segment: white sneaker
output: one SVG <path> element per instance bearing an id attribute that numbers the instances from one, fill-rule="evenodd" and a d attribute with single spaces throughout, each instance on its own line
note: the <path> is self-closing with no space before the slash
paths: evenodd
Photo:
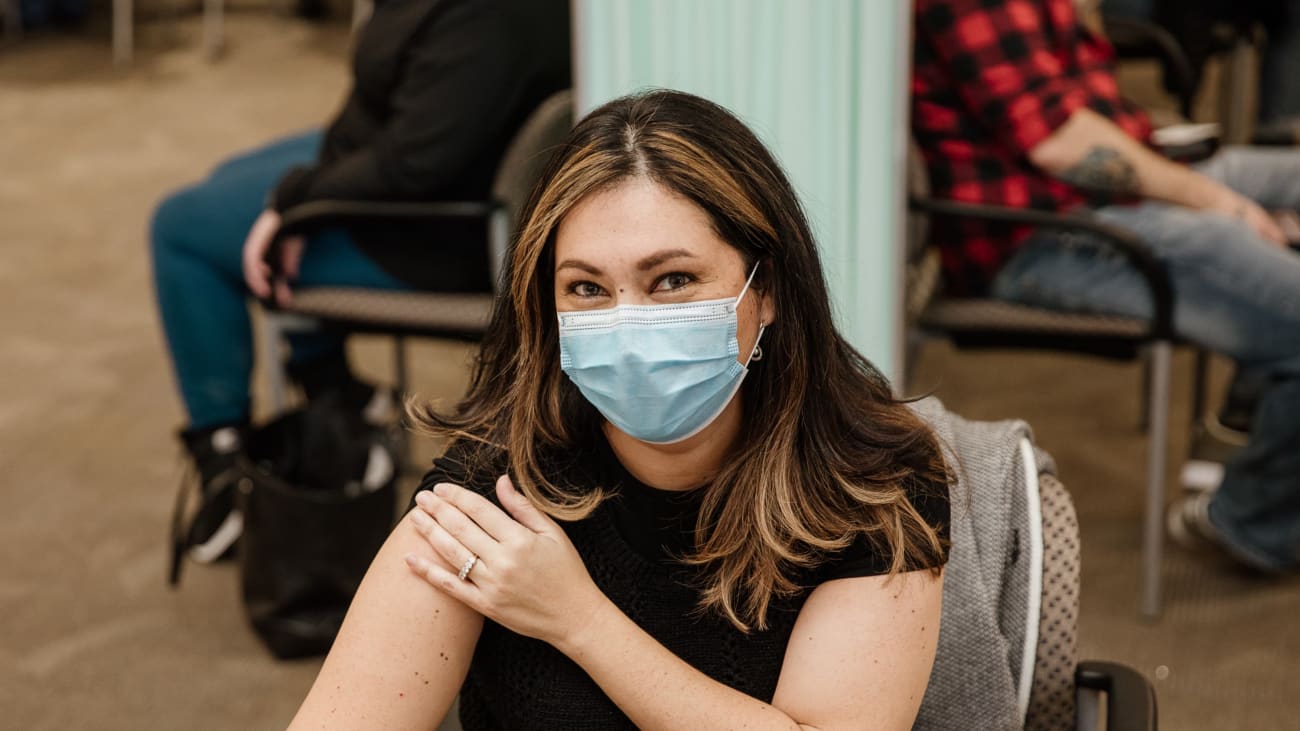
<path id="1" fill-rule="evenodd" d="M 1224 477 L 1224 467 L 1222 463 L 1208 460 L 1190 459 L 1183 464 L 1180 480 L 1183 487 L 1190 491 L 1203 492 L 1212 492 L 1218 489 Z"/>

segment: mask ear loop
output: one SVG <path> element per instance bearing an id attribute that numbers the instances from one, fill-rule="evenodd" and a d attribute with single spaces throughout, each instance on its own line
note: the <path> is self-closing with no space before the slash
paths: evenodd
<path id="1" fill-rule="evenodd" d="M 755 341 L 755 345 L 748 360 L 745 362 L 744 367 L 747 369 L 750 363 L 763 360 L 763 352 L 759 343 L 765 329 L 765 324 L 760 324 L 760 328 Z M 752 269 L 741 292 L 736 299 L 736 309 L 738 309 L 740 303 L 749 289 L 760 263 L 756 263 Z"/>
<path id="2" fill-rule="evenodd" d="M 760 264 L 756 263 L 751 271 L 741 292 L 737 297 L 735 301 L 737 308 L 743 299 L 749 288 Z"/>

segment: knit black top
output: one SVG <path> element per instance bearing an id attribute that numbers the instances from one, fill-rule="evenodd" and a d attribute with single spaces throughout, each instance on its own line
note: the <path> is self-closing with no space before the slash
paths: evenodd
<path id="1" fill-rule="evenodd" d="M 703 489 L 681 492 L 659 490 L 639 482 L 621 465 L 602 436 L 586 454 L 574 455 L 563 469 L 568 482 L 575 487 L 599 485 L 616 493 L 585 520 L 562 524 L 596 585 L 622 612 L 673 653 L 713 679 L 769 703 L 774 695 L 789 638 L 801 607 L 815 586 L 833 579 L 885 574 L 891 562 L 863 540 L 799 576 L 800 592 L 793 597 L 772 601 L 766 630 L 743 633 L 716 613 L 700 614 L 697 570 L 685 567 L 675 558 L 689 550 Z M 460 722 L 466 731 L 497 729 L 628 729 L 636 727 L 577 664 L 544 642 L 518 635 L 487 619 L 460 694 Z M 420 490 L 442 482 L 461 484 L 497 502 L 493 484 L 502 470 L 467 474 L 462 451 L 453 447 L 422 480 Z M 920 514 L 946 538 L 949 516 L 947 496 L 909 496 Z"/>

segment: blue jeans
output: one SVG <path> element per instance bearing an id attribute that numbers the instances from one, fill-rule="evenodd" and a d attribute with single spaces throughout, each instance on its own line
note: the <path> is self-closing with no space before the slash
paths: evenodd
<path id="1" fill-rule="evenodd" d="M 1263 240 L 1238 220 L 1167 204 L 1149 202 L 1134 206 L 1106 206 L 1095 211 L 1102 220 L 1132 231 L 1146 241 L 1169 270 L 1175 294 L 1174 325 L 1179 336 L 1236 360 L 1241 376 L 1267 386 L 1255 414 L 1249 443 L 1226 467 L 1224 481 L 1210 504 L 1211 519 L 1238 554 L 1267 570 L 1288 570 L 1300 564 L 1300 256 Z M 1143 279 L 1118 255 L 1085 236 L 1047 233 L 1033 235 L 1001 269 L 991 288 L 994 297 L 1058 309 L 1150 318 L 1153 309 Z M 1229 147 L 1198 169 L 1270 209 L 1300 209 L 1300 151 Z"/>
<path id="2" fill-rule="evenodd" d="M 151 228 L 153 270 L 157 301 L 176 379 L 192 428 L 203 428 L 244 420 L 248 417 L 253 354 L 252 331 L 246 301 L 249 295 L 241 267 L 242 245 L 270 190 L 291 166 L 313 162 L 320 146 L 321 132 L 314 131 L 282 139 L 222 163 L 202 182 L 169 195 L 155 211 Z M 344 231 L 328 231 L 309 238 L 295 287 L 332 286 L 403 289 L 407 286 L 364 255 Z M 310 333 L 291 336 L 291 360 L 296 364 L 341 355 L 342 337 L 326 333 Z"/>

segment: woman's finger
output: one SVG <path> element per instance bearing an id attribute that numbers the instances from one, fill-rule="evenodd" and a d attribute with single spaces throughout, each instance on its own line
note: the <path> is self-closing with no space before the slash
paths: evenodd
<path id="1" fill-rule="evenodd" d="M 264 298 L 269 295 L 270 290 L 268 282 L 269 268 L 262 262 L 256 259 L 246 257 L 244 268 L 245 280 L 253 294 L 260 298 Z"/>
<path id="2" fill-rule="evenodd" d="M 410 515 L 417 531 L 421 533 L 437 554 L 450 566 L 459 569 L 467 564 L 471 558 L 479 558 L 471 572 L 480 571 L 484 565 L 482 558 L 458 541 L 431 517 L 420 510 L 413 510 Z"/>
<path id="3" fill-rule="evenodd" d="M 288 279 L 298 279 L 302 258 L 305 246 L 305 239 L 301 236 L 289 236 L 282 239 L 282 269 Z"/>
<path id="4" fill-rule="evenodd" d="M 523 529 L 517 522 L 486 498 L 472 491 L 450 483 L 439 483 L 433 487 L 433 492 L 436 497 L 457 508 L 496 541 L 503 542 L 512 539 L 523 537 Z"/>
<path id="5" fill-rule="evenodd" d="M 480 591 L 471 581 L 459 579 L 457 575 L 431 561 L 411 552 L 403 558 L 411 571 L 439 590 L 482 614 L 483 603 Z"/>
<path id="6" fill-rule="evenodd" d="M 269 280 L 270 271 L 264 260 L 265 254 L 279 222 L 278 215 L 264 211 L 253 224 L 245 240 L 242 254 L 243 268 L 246 282 L 253 293 L 260 298 L 265 298 L 271 295 L 271 288 Z"/>
<path id="7" fill-rule="evenodd" d="M 291 303 L 292 297 L 292 292 L 287 280 L 283 278 L 276 278 L 273 282 L 273 289 L 277 304 L 281 307 L 287 307 Z"/>
<path id="8" fill-rule="evenodd" d="M 548 516 L 541 511 L 516 489 L 508 475 L 504 474 L 497 479 L 496 487 L 498 498 L 518 523 L 536 533 L 548 532 L 558 528 L 557 524 Z"/>
<path id="9" fill-rule="evenodd" d="M 468 517 L 454 505 L 437 497 L 429 491 L 422 491 L 416 494 L 415 500 L 420 509 L 429 516 L 445 531 L 458 542 L 477 555 L 482 556 L 493 556 L 499 547 L 499 543 L 476 523 Z"/>

